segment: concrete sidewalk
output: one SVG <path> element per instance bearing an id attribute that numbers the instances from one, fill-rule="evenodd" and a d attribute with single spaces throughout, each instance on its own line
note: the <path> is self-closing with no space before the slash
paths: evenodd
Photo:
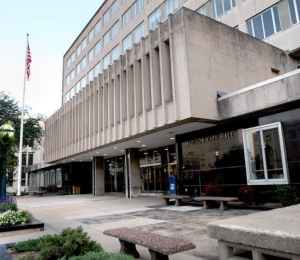
<path id="1" fill-rule="evenodd" d="M 251 210 L 233 210 L 221 211 L 217 209 L 211 209 L 205 210 L 198 206 L 184 206 L 176 207 L 171 205 L 165 206 L 164 199 L 160 196 L 146 196 L 130 199 L 126 199 L 123 194 L 119 195 L 117 194 L 95 197 L 90 194 L 85 194 L 81 195 L 51 196 L 35 197 L 37 196 L 25 196 L 17 197 L 17 204 L 20 209 L 25 209 L 31 212 L 35 218 L 45 223 L 45 231 L 5 237 L 0 237 L 0 245 L 24 241 L 48 234 L 53 234 L 58 233 L 64 228 L 69 227 L 74 228 L 80 226 L 85 230 L 92 239 L 100 243 L 106 252 L 119 252 L 120 246 L 118 239 L 108 236 L 102 234 L 105 229 L 124 227 L 138 228 L 160 234 L 183 239 L 192 242 L 196 245 L 196 249 L 169 256 L 170 260 L 209 259 L 218 259 L 217 240 L 208 237 L 206 227 L 209 222 L 259 212 Z M 147 248 L 136 246 L 141 258 L 147 260 L 151 258 Z"/>

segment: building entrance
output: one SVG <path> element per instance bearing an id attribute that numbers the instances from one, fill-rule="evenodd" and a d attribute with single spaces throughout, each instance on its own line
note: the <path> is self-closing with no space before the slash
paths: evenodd
<path id="1" fill-rule="evenodd" d="M 105 192 L 124 192 L 125 188 L 124 173 L 124 160 L 123 156 L 118 158 L 111 158 L 105 161 Z"/>
<path id="2" fill-rule="evenodd" d="M 140 153 L 140 161 L 141 183 L 141 193 L 167 193 L 169 190 L 169 178 L 170 174 L 177 175 L 176 165 L 176 161 L 175 146 L 174 145 L 165 147 Z"/>

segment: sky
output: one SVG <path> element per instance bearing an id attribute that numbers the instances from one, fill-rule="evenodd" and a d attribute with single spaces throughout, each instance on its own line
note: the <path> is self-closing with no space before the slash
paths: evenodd
<path id="1" fill-rule="evenodd" d="M 25 106 L 31 107 L 30 116 L 42 114 L 48 117 L 55 113 L 61 107 L 62 75 L 63 56 L 79 34 L 105 0 L 0 0 L 0 90 L 12 97 L 22 105 L 24 82 L 27 34 L 29 34 L 29 43 L 32 61 L 30 68 L 31 73 L 29 81 L 26 80 L 25 87 Z"/>

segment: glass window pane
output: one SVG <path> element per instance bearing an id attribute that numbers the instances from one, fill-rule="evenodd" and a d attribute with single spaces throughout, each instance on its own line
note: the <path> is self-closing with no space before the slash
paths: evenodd
<path id="1" fill-rule="evenodd" d="M 88 74 L 88 78 L 89 82 L 92 81 L 93 81 L 94 77 L 93 73 L 93 69 L 91 70 L 90 70 Z"/>
<path id="2" fill-rule="evenodd" d="M 253 36 L 252 25 L 252 24 L 251 20 L 247 22 L 248 34 L 252 36 Z"/>
<path id="3" fill-rule="evenodd" d="M 89 62 L 93 59 L 93 49 L 89 52 L 88 56 Z"/>
<path id="4" fill-rule="evenodd" d="M 268 37 L 274 34 L 275 33 L 274 30 L 272 16 L 271 9 L 269 9 L 269 10 L 265 12 L 262 14 L 263 18 L 264 27 L 265 31 L 265 37 Z"/>
<path id="5" fill-rule="evenodd" d="M 275 21 L 276 31 L 277 32 L 281 31 L 281 28 L 279 16 L 278 7 L 276 6 L 273 7 L 273 12 Z"/>
<path id="6" fill-rule="evenodd" d="M 94 27 L 89 33 L 89 43 L 94 37 Z"/>
<path id="7" fill-rule="evenodd" d="M 297 20 L 295 10 L 294 1 L 292 0 L 288 0 L 289 7 L 291 19 L 292 24 L 298 23 L 297 22 Z"/>
<path id="8" fill-rule="evenodd" d="M 223 3 L 222 2 L 224 1 L 220 0 L 218 1 L 216 1 L 216 5 L 217 17 L 221 16 L 224 12 L 223 11 Z"/>
<path id="9" fill-rule="evenodd" d="M 231 9 L 232 8 L 231 5 L 231 0 L 223 0 L 224 2 L 224 8 L 225 12 Z"/>
<path id="10" fill-rule="evenodd" d="M 81 47 L 82 50 L 84 50 L 86 46 L 86 39 L 87 41 L 86 37 L 82 42 Z"/>
<path id="11" fill-rule="evenodd" d="M 268 175 L 268 179 L 282 179 L 284 178 L 283 171 L 283 165 L 282 160 L 280 143 L 279 136 L 277 128 L 273 129 L 263 130 L 264 146 L 265 151 L 266 163 Z"/>
<path id="12" fill-rule="evenodd" d="M 300 0 L 297 0 L 295 1 L 297 6 L 296 7 L 297 12 L 298 16 L 298 21 L 299 23 L 300 15 Z"/>
<path id="13" fill-rule="evenodd" d="M 97 24 L 95 26 L 95 34 L 97 34 L 100 30 L 101 26 L 100 21 L 100 19 Z"/>
<path id="14" fill-rule="evenodd" d="M 81 69 L 83 69 L 86 65 L 86 57 L 84 57 L 81 62 Z"/>
<path id="15" fill-rule="evenodd" d="M 76 74 L 80 74 L 79 73 L 81 69 L 80 62 L 76 67 Z"/>
<path id="16" fill-rule="evenodd" d="M 247 151 L 248 161 L 250 173 L 250 178 L 251 180 L 264 179 L 264 171 L 263 156 L 261 148 L 261 143 L 260 132 L 258 131 L 256 132 L 251 132 L 246 134 L 247 146 Z"/>
<path id="17" fill-rule="evenodd" d="M 81 89 L 85 87 L 86 85 L 86 77 L 83 77 L 81 80 Z"/>
<path id="18" fill-rule="evenodd" d="M 254 18 L 253 19 L 253 24 L 255 37 L 261 40 L 265 38 L 264 36 L 262 24 L 261 15 L 258 16 Z"/>

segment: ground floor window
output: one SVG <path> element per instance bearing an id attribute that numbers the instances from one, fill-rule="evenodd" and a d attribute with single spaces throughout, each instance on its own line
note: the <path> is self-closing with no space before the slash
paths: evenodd
<path id="1" fill-rule="evenodd" d="M 280 122 L 271 124 L 247 129 L 243 130 L 243 134 L 245 158 L 247 178 L 247 182 L 252 185 L 281 184 L 287 184 L 288 180 L 286 160 L 281 123 Z"/>

